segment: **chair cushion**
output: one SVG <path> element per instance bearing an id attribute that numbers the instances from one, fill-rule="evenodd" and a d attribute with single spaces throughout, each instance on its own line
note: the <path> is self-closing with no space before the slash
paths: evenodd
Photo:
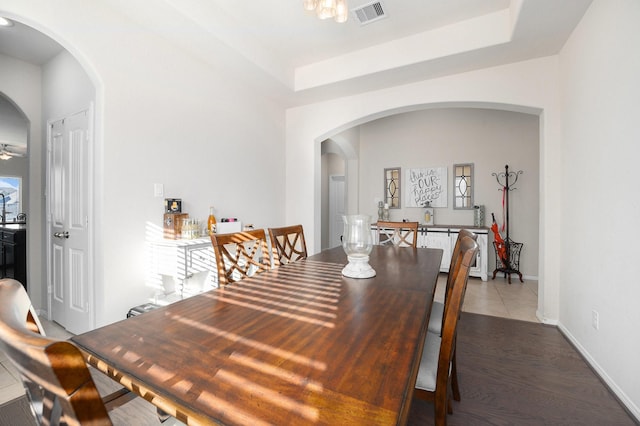
<path id="1" fill-rule="evenodd" d="M 430 391 L 435 391 L 436 383 L 438 362 L 441 343 L 441 338 L 439 334 L 428 332 L 426 337 L 419 369 L 416 381 L 415 388 Z"/>
<path id="2" fill-rule="evenodd" d="M 437 335 L 440 336 L 442 331 L 442 321 L 444 310 L 444 303 L 433 301 L 428 326 L 428 331 Z"/>

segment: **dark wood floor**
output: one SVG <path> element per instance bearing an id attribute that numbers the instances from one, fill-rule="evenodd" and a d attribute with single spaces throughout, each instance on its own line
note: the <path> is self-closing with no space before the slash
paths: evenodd
<path id="1" fill-rule="evenodd" d="M 636 424 L 574 349 L 556 328 L 534 323 L 467 313 L 463 312 L 458 337 L 458 362 L 462 401 L 453 403 L 454 413 L 448 417 L 448 426 L 501 425 L 590 425 L 607 426 Z M 112 412 L 111 416 L 115 425 L 159 425 L 154 406 L 138 398 Z M 414 399 L 408 424 L 426 426 L 433 424 L 433 404 Z M 25 425 L 34 424 L 23 406 L 1 407 L 10 417 L 0 415 L 0 424 Z M 95 376 L 98 386 L 105 394 L 113 390 L 118 386 L 97 371 Z M 170 419 L 164 426 L 176 424 L 175 419 Z M 12 418 L 11 423 L 3 423 L 6 418 Z"/>
<path id="2" fill-rule="evenodd" d="M 458 366 L 462 400 L 453 404 L 454 415 L 448 416 L 448 426 L 491 425 L 630 425 L 636 424 L 576 351 L 556 328 L 539 324 L 467 313 L 463 313 L 459 324 L 458 347 Z M 433 425 L 433 404 L 414 399 L 408 425 Z"/>

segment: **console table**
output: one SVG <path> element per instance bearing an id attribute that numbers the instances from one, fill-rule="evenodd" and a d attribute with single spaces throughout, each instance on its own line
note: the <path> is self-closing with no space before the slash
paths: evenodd
<path id="1" fill-rule="evenodd" d="M 443 254 L 440 271 L 443 272 L 448 272 L 452 253 L 454 247 L 460 230 L 465 229 L 472 231 L 478 236 L 477 241 L 479 249 L 475 262 L 469 273 L 470 276 L 478 277 L 484 281 L 488 281 L 488 227 L 479 227 L 459 225 L 419 225 L 419 232 L 417 246 L 425 248 L 438 248 L 443 250 Z M 377 225 L 372 225 L 372 232 L 374 244 L 378 243 Z"/>

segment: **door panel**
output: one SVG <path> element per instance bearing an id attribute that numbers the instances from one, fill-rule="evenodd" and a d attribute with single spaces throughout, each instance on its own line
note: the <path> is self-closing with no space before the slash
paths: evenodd
<path id="1" fill-rule="evenodd" d="M 433 248 L 438 248 L 443 250 L 443 254 L 441 266 L 441 271 L 448 271 L 450 263 L 452 247 L 451 246 L 451 240 L 448 232 L 427 231 L 425 239 L 426 247 Z"/>
<path id="2" fill-rule="evenodd" d="M 50 258 L 51 296 L 51 307 L 52 319 L 73 333 L 79 333 L 93 329 L 93 317 L 90 303 L 92 291 L 89 280 L 89 231 L 88 227 L 89 191 L 87 167 L 89 148 L 89 111 L 85 111 L 52 123 L 50 138 L 50 198 L 49 203 L 51 214 L 50 230 L 51 234 Z"/>
<path id="3" fill-rule="evenodd" d="M 51 167 L 50 190 L 50 201 L 52 220 L 52 225 L 61 228 L 64 226 L 64 216 L 63 207 L 65 203 L 64 198 L 65 194 L 63 189 L 65 185 L 64 182 L 64 177 L 65 168 L 63 159 L 64 157 L 64 129 L 63 120 L 54 123 L 52 127 L 51 142 Z"/>
<path id="4" fill-rule="evenodd" d="M 71 249 L 68 254 L 69 256 L 69 266 L 70 268 L 68 281 L 69 281 L 70 294 L 69 308 L 73 311 L 81 314 L 85 312 L 87 308 L 86 287 L 86 277 L 84 265 L 85 261 L 84 251 L 80 250 Z"/>
<path id="5" fill-rule="evenodd" d="M 330 199 L 329 213 L 330 229 L 329 248 L 330 248 L 342 245 L 341 238 L 344 228 L 343 216 L 345 213 L 345 176 L 330 176 L 330 188 L 329 201 Z"/>

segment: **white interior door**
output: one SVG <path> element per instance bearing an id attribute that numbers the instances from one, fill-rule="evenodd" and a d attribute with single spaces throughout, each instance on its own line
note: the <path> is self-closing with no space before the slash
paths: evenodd
<path id="1" fill-rule="evenodd" d="M 90 284 L 89 221 L 89 182 L 88 163 L 90 146 L 89 141 L 89 125 L 90 109 L 50 124 L 48 151 L 49 225 L 49 294 L 51 318 L 72 333 L 80 333 L 94 328 L 92 298 L 93 289 Z"/>
<path id="2" fill-rule="evenodd" d="M 330 176 L 329 201 L 330 240 L 330 248 L 342 245 L 341 244 L 341 238 L 344 228 L 343 216 L 345 213 L 345 176 Z"/>

